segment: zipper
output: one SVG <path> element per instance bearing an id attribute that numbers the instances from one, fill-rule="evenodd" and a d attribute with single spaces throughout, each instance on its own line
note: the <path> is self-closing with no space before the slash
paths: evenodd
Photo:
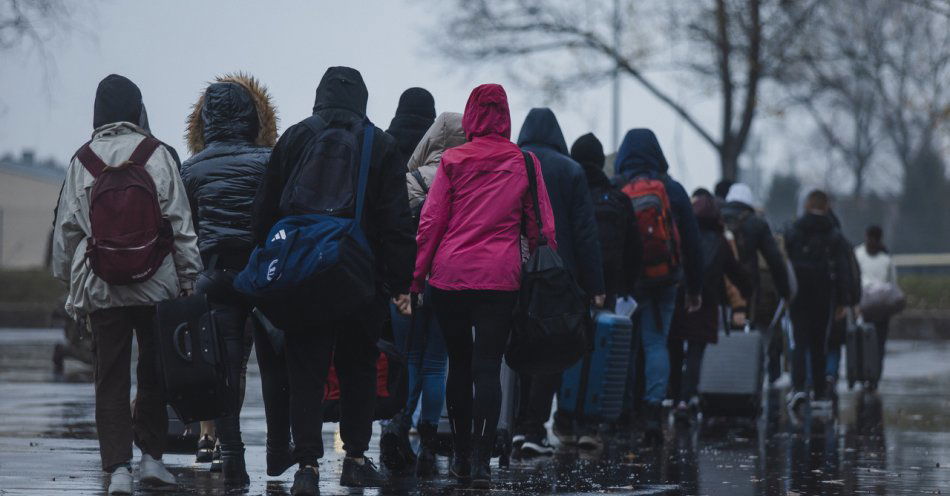
<path id="1" fill-rule="evenodd" d="M 128 251 L 139 250 L 147 248 L 155 243 L 158 239 L 158 235 L 157 235 L 144 244 L 139 246 L 131 247 L 112 247 L 104 245 L 99 243 L 95 243 L 94 245 L 96 249 L 101 249 L 109 251 Z"/>

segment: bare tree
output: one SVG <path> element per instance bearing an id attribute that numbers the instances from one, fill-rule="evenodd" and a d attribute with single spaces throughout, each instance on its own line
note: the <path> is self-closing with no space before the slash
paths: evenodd
<path id="1" fill-rule="evenodd" d="M 0 0 L 0 50 L 8 50 L 19 46 L 25 43 L 32 43 L 34 47 L 43 50 L 46 43 L 59 32 L 68 27 L 69 11 L 67 4 L 64 0 Z"/>
<path id="2" fill-rule="evenodd" d="M 683 3 L 674 8 L 661 1 L 618 0 L 619 10 L 606 0 L 457 0 L 439 18 L 441 30 L 435 38 L 441 51 L 450 58 L 481 62 L 504 59 L 518 63 L 546 92 L 556 94 L 564 88 L 606 80 L 616 70 L 630 77 L 673 111 L 719 154 L 722 176 L 733 179 L 738 175 L 739 159 L 748 141 L 757 112 L 763 82 L 781 74 L 782 63 L 816 2 L 789 2 L 785 0 L 707 0 Z M 719 130 L 715 130 L 697 117 L 688 102 L 677 97 L 674 91 L 659 84 L 651 74 L 657 67 L 655 55 L 674 43 L 686 43 L 690 47 L 684 52 L 675 54 L 669 68 L 699 83 L 702 93 L 708 93 L 708 81 L 713 80 L 721 105 Z"/>

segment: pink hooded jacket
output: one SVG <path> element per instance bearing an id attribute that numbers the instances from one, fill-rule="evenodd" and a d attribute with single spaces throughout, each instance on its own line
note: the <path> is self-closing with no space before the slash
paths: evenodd
<path id="1" fill-rule="evenodd" d="M 417 239 L 418 248 L 412 291 L 422 292 L 427 275 L 432 286 L 444 290 L 496 290 L 513 291 L 520 289 L 521 265 L 520 234 L 524 223 L 530 247 L 534 249 L 539 239 L 526 168 L 520 148 L 510 141 L 511 124 L 506 94 L 502 86 L 495 84 L 486 84 L 474 88 L 466 105 L 462 123 L 468 142 L 445 151 L 422 210 Z M 552 247 L 556 248 L 553 214 L 537 157 L 531 155 L 534 160 L 544 237 Z"/>

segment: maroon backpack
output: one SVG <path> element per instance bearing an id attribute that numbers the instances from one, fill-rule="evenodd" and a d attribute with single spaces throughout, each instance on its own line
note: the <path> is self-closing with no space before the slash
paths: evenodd
<path id="1" fill-rule="evenodd" d="M 140 142 L 127 161 L 116 167 L 108 167 L 91 149 L 88 143 L 77 152 L 77 158 L 95 179 L 91 190 L 89 208 L 91 235 L 87 241 L 86 258 L 94 273 L 105 282 L 115 285 L 125 285 L 143 282 L 153 276 L 173 247 L 173 235 L 170 222 L 162 216 L 155 183 L 145 167 L 146 162 L 161 143 L 152 137 L 147 137 Z"/>

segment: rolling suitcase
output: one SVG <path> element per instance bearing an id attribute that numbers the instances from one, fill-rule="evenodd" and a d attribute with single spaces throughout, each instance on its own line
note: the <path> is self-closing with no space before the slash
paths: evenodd
<path id="1" fill-rule="evenodd" d="M 708 417 L 742 417 L 755 418 L 760 412 L 763 382 L 763 349 L 761 333 L 746 326 L 744 332 L 720 332 L 717 344 L 707 347 L 702 363 L 698 388 L 701 400 L 703 416 Z"/>
<path id="2" fill-rule="evenodd" d="M 229 415 L 237 385 L 228 384 L 227 363 L 223 358 L 214 320 L 214 312 L 210 309 L 206 296 L 198 294 L 159 303 L 156 310 L 156 321 L 162 377 L 166 401 L 174 409 L 182 423 L 188 424 L 197 420 L 211 420 Z"/>
<path id="3" fill-rule="evenodd" d="M 577 419 L 586 419 L 599 422 L 615 422 L 619 417 L 623 407 L 623 398 L 627 380 L 627 373 L 630 362 L 633 336 L 633 325 L 630 318 L 605 311 L 600 311 L 595 313 L 594 346 L 580 361 L 564 372 L 558 398 L 558 410 L 573 414 Z"/>
<path id="4" fill-rule="evenodd" d="M 853 388 L 856 383 L 868 383 L 876 385 L 881 376 L 881 361 L 877 330 L 873 324 L 865 322 L 859 319 L 849 319 L 846 336 L 847 377 L 849 389 Z"/>

